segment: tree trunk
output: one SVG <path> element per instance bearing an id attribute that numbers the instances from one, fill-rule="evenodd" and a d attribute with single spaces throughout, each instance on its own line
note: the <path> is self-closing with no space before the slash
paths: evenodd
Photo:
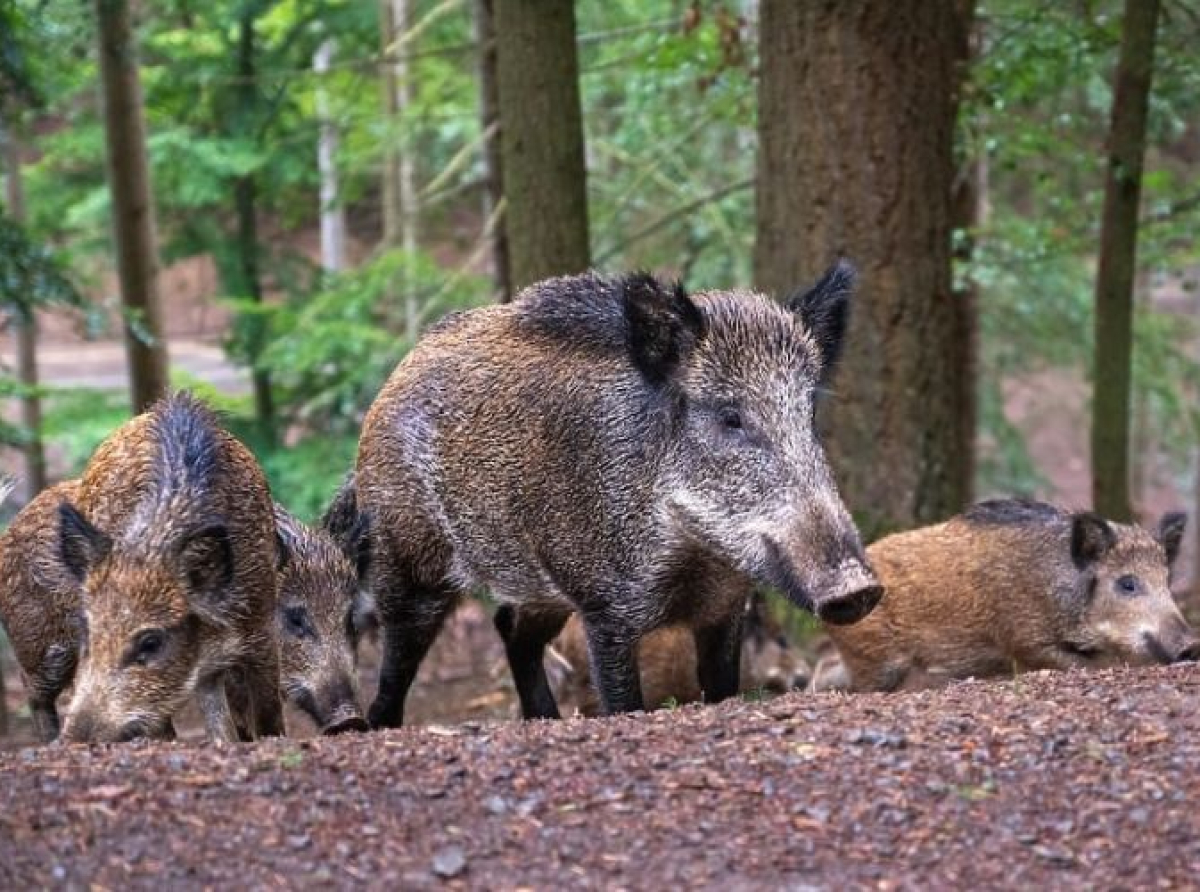
<path id="1" fill-rule="evenodd" d="M 329 107 L 329 95 L 324 83 L 324 76 L 328 73 L 336 44 L 332 37 L 322 42 L 314 55 L 313 68 L 317 78 L 315 102 L 319 124 L 318 153 L 321 249 L 322 267 L 329 272 L 337 272 L 345 268 L 345 213 L 340 203 L 336 162 L 338 146 L 338 132 Z"/>
<path id="2" fill-rule="evenodd" d="M 486 136 L 484 155 L 486 175 L 484 218 L 490 219 L 497 208 L 501 209 L 491 236 L 492 271 L 496 297 L 503 304 L 512 298 L 512 287 L 507 233 L 503 208 L 504 193 L 497 77 L 497 60 L 494 9 L 495 0 L 476 0 L 475 7 L 476 38 L 479 48 L 479 94 L 481 126 Z"/>
<path id="3" fill-rule="evenodd" d="M 868 537 L 896 528 L 935 521 L 959 510 L 966 500 L 967 461 L 962 446 L 964 351 L 958 347 L 966 326 L 952 288 L 951 257 L 954 128 L 973 6 L 953 0 L 762 0 L 760 15 L 759 148 L 755 277 L 759 289 L 781 295 L 809 281 L 838 255 L 845 255 L 861 269 L 861 286 L 826 422 L 828 450 L 845 497 Z"/>
<path id="4" fill-rule="evenodd" d="M 29 438 L 22 448 L 24 462 L 23 479 L 27 501 L 32 499 L 47 486 L 47 479 L 42 428 L 42 413 L 40 395 L 37 390 L 39 382 L 36 350 L 37 344 L 36 316 L 33 306 L 17 306 L 13 308 L 13 324 L 15 335 L 18 379 L 24 390 L 20 400 L 21 423 Z M 6 176 L 6 203 L 9 217 L 18 224 L 25 223 L 25 208 L 19 148 L 14 134 L 0 132 L 0 147 L 3 151 Z"/>
<path id="5" fill-rule="evenodd" d="M 978 420 L 979 346 L 979 309 L 980 291 L 978 282 L 967 274 L 953 293 L 959 304 L 957 316 L 958 330 L 954 337 L 958 368 L 962 370 L 958 380 L 961 391 L 958 398 L 961 413 L 959 428 L 962 482 L 962 502 L 973 501 L 976 485 Z M 964 265 L 973 261 L 978 231 L 986 224 L 987 206 L 988 168 L 986 152 L 980 149 L 963 163 L 953 198 L 953 228 L 961 233 L 953 258 Z"/>
<path id="6" fill-rule="evenodd" d="M 237 231 L 236 248 L 240 280 L 239 293 L 257 303 L 263 300 L 257 228 L 257 183 L 253 172 L 235 180 L 234 196 Z M 258 95 L 256 64 L 255 23 L 258 11 L 249 3 L 239 17 L 238 46 L 236 58 L 238 125 L 244 135 L 253 132 L 257 125 Z M 269 445 L 277 442 L 275 411 L 270 374 L 267 370 L 257 368 L 265 334 L 263 320 L 256 318 L 248 337 L 248 351 L 252 365 L 252 384 L 256 419 L 262 439 Z"/>
<path id="7" fill-rule="evenodd" d="M 572 0 L 495 0 L 498 104 L 501 123 L 500 137 L 512 286 L 514 290 L 551 276 L 581 272 L 589 266 L 586 174 L 578 76 L 574 7 Z"/>
<path id="8" fill-rule="evenodd" d="M 1129 459 L 1133 289 L 1136 267 L 1138 221 L 1148 105 L 1152 81 L 1159 0 L 1126 0 L 1108 144 L 1108 163 L 1096 285 L 1093 419 L 1091 435 L 1093 504 L 1098 514 L 1124 522 L 1132 518 L 1129 490 Z"/>
<path id="9" fill-rule="evenodd" d="M 132 407 L 139 413 L 165 394 L 169 386 L 167 352 L 162 332 L 155 225 L 149 169 L 147 163 L 141 89 L 128 0 L 96 0 L 109 178 L 119 281 L 125 318 L 123 322 L 130 375 Z"/>
<path id="10" fill-rule="evenodd" d="M 406 150 L 395 145 L 395 126 L 413 100 L 412 79 L 407 55 L 412 51 L 408 47 L 397 50 L 396 44 L 411 25 L 410 0 L 381 0 L 381 37 L 385 59 L 395 59 L 386 69 L 383 78 L 386 118 L 390 126 L 389 144 L 384 159 L 384 246 L 389 249 L 401 248 L 410 259 L 416 254 L 419 238 L 419 202 L 415 182 L 415 167 L 411 146 Z M 403 293 L 405 326 L 410 337 L 416 338 L 419 322 L 419 310 L 416 293 L 409 283 L 402 280 L 398 284 Z"/>

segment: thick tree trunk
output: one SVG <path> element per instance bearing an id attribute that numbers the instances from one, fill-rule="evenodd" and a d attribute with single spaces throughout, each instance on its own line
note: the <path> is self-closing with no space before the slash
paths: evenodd
<path id="1" fill-rule="evenodd" d="M 234 184 L 234 199 L 237 231 L 236 236 L 240 294 L 260 304 L 263 299 L 257 228 L 257 182 L 253 173 L 237 179 Z M 246 5 L 239 19 L 238 44 L 236 64 L 239 126 L 245 134 L 256 127 L 258 104 L 258 89 L 256 77 L 256 55 L 255 22 L 258 11 L 251 5 Z M 262 437 L 267 444 L 277 442 L 276 417 L 270 374 L 264 369 L 257 368 L 265 334 L 261 320 L 256 319 L 249 337 L 249 356 L 253 364 L 252 381 L 256 420 Z"/>
<path id="2" fill-rule="evenodd" d="M 418 249 L 420 207 L 416 187 L 415 165 L 411 150 L 401 149 L 392 143 L 384 155 L 384 246 L 389 249 L 400 248 L 411 258 Z M 411 50 L 408 46 L 397 51 L 396 43 L 411 25 L 411 0 L 381 0 L 381 37 L 385 58 L 394 58 L 393 63 L 385 68 L 383 80 L 386 118 L 393 129 L 413 100 L 412 77 L 407 56 Z M 419 323 L 419 308 L 416 294 L 409 283 L 402 281 L 397 284 L 403 291 L 405 326 L 410 337 L 416 337 Z"/>
<path id="3" fill-rule="evenodd" d="M 114 231 L 130 377 L 133 411 L 140 412 L 166 393 L 169 386 L 167 352 L 162 333 L 155 223 L 146 151 L 141 89 L 128 0 L 96 0 L 99 41 L 99 57 L 103 88 L 109 183 L 112 196 Z"/>
<path id="4" fill-rule="evenodd" d="M 27 501 L 33 498 L 48 485 L 42 431 L 42 413 L 40 396 L 37 390 L 39 381 L 36 351 L 37 345 L 36 314 L 31 306 L 16 306 L 14 310 L 13 319 L 16 347 L 18 380 L 25 390 L 20 399 L 20 418 L 29 438 L 22 448 L 24 463 L 22 475 Z M 15 136 L 11 133 L 0 132 L 0 149 L 3 153 L 6 182 L 6 202 L 8 214 L 16 223 L 23 224 L 25 220 L 25 208 L 19 149 Z"/>
<path id="5" fill-rule="evenodd" d="M 476 39 L 479 47 L 479 93 L 481 126 L 486 136 L 484 155 L 486 175 L 486 196 L 483 216 L 488 219 L 501 208 L 491 235 L 492 270 L 496 296 L 500 303 L 508 302 L 512 296 L 512 287 L 507 233 L 503 204 L 504 198 L 503 171 L 501 153 L 500 121 L 497 76 L 497 58 L 494 11 L 495 0 L 475 0 Z"/>
<path id="6" fill-rule="evenodd" d="M 1093 504 L 1099 514 L 1126 522 L 1133 516 L 1129 496 L 1129 462 L 1133 287 L 1135 277 L 1138 221 L 1148 105 L 1152 81 L 1159 0 L 1126 0 L 1119 60 L 1116 73 L 1113 106 L 1108 145 L 1108 164 L 1096 288 L 1093 419 L 1091 436 Z"/>
<path id="7" fill-rule="evenodd" d="M 755 278 L 760 289 L 780 295 L 810 280 L 839 254 L 859 266 L 861 287 L 826 419 L 828 450 L 845 497 L 868 537 L 890 529 L 938 520 L 960 509 L 966 499 L 967 460 L 963 448 L 964 389 L 963 308 L 952 289 L 951 248 L 954 125 L 973 9 L 955 0 L 762 0 L 760 15 L 759 157 Z"/>
<path id="8" fill-rule="evenodd" d="M 345 213 L 340 203 L 336 162 L 338 146 L 338 131 L 329 106 L 329 96 L 322 79 L 329 71 L 336 44 L 332 37 L 321 43 L 314 55 L 313 68 L 317 78 L 315 102 L 319 125 L 318 150 L 321 250 L 322 267 L 329 272 L 337 272 L 345 268 Z"/>
<path id="9" fill-rule="evenodd" d="M 501 125 L 501 159 L 513 290 L 551 276 L 581 272 L 589 266 L 589 255 L 585 159 L 578 76 L 574 7 L 572 0 L 495 0 L 498 100 Z"/>

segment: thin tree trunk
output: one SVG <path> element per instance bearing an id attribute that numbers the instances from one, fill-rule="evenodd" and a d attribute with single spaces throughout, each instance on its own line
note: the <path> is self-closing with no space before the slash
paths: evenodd
<path id="1" fill-rule="evenodd" d="M 392 131 L 384 161 L 384 246 L 390 249 L 401 248 L 410 259 L 415 255 L 419 241 L 419 202 L 415 182 L 415 165 L 411 146 L 406 150 L 395 146 L 394 128 L 413 101 L 412 78 L 407 57 L 411 49 L 407 47 L 397 52 L 395 45 L 411 24 L 410 0 L 381 0 L 381 36 L 385 58 L 394 60 L 386 69 L 383 78 L 386 116 Z M 401 280 L 398 284 L 403 293 L 405 328 L 410 337 L 416 337 L 419 322 L 419 310 L 416 293 L 409 283 Z"/>
<path id="2" fill-rule="evenodd" d="M 328 272 L 337 272 L 345 268 L 345 213 L 340 203 L 336 162 L 338 147 L 338 132 L 329 107 L 329 96 L 322 79 L 328 73 L 336 44 L 332 37 L 322 42 L 314 55 L 313 68 L 317 78 L 315 101 L 320 130 L 318 144 L 321 249 L 322 267 Z"/>
<path id="3" fill-rule="evenodd" d="M 263 300 L 257 224 L 257 183 L 253 172 L 235 180 L 234 197 L 237 226 L 236 247 L 240 280 L 240 294 L 259 304 Z M 236 66 L 239 125 L 243 133 L 251 133 L 256 125 L 258 105 L 258 88 L 256 78 L 256 57 L 255 24 L 257 10 L 251 5 L 246 5 L 239 19 L 238 44 Z M 269 371 L 257 367 L 264 337 L 262 320 L 256 319 L 249 340 L 249 354 L 252 364 L 252 384 L 256 419 L 262 437 L 267 444 L 277 443 L 275 408 Z"/>
<path id="4" fill-rule="evenodd" d="M 979 311 L 980 289 L 977 281 L 969 274 L 955 290 L 955 298 L 959 303 L 957 317 L 959 325 L 954 341 L 959 352 L 960 420 L 959 426 L 963 503 L 972 501 L 975 493 L 977 462 L 979 354 Z M 974 258 L 977 232 L 986 224 L 987 206 L 988 168 L 986 153 L 982 150 L 973 153 L 963 166 L 953 200 L 953 226 L 962 233 L 955 251 L 955 261 L 968 265 Z"/>
<path id="5" fill-rule="evenodd" d="M 1159 0 L 1126 0 L 1108 144 L 1108 163 L 1096 287 L 1093 419 L 1091 437 L 1093 503 L 1098 513 L 1122 522 L 1132 518 L 1129 490 L 1129 462 L 1133 289 L 1136 267 L 1137 234 L 1148 105 L 1153 73 Z"/>
<path id="6" fill-rule="evenodd" d="M 495 0 L 495 16 L 501 155 L 512 285 L 514 290 L 551 276 L 581 272 L 589 266 L 586 175 L 575 26 L 574 4 L 569 0 Z"/>
<path id="7" fill-rule="evenodd" d="M 13 317 L 16 346 L 18 379 L 24 390 L 20 400 L 21 423 L 29 438 L 22 448 L 24 463 L 23 479 L 27 501 L 33 498 L 48 485 L 44 450 L 41 401 L 38 391 L 39 380 L 36 351 L 37 345 L 36 315 L 32 306 L 15 306 Z M 25 208 L 19 148 L 14 134 L 0 132 L 6 175 L 6 203 L 9 216 L 19 225 L 25 222 Z"/>
<path id="8" fill-rule="evenodd" d="M 475 7 L 476 38 L 479 48 L 479 94 L 481 127 L 487 136 L 484 151 L 486 182 L 484 218 L 489 220 L 497 208 L 502 208 L 491 236 L 492 271 L 496 297 L 501 304 L 512 299 L 512 288 L 507 231 L 503 209 L 504 193 L 497 77 L 497 60 L 494 9 L 495 0 L 476 0 Z"/>
<path id="9" fill-rule="evenodd" d="M 761 0 L 760 11 L 759 148 L 755 277 L 759 289 L 780 295 L 809 281 L 837 255 L 845 255 L 860 268 L 860 295 L 852 315 L 845 352 L 825 419 L 828 450 L 847 502 L 869 538 L 891 529 L 935 521 L 959 510 L 967 498 L 962 419 L 971 411 L 964 403 L 963 319 L 952 287 L 951 246 L 954 129 L 974 7 L 954 0 Z"/>
<path id="10" fill-rule="evenodd" d="M 169 386 L 167 352 L 162 332 L 155 225 L 146 144 L 141 89 L 128 0 L 96 0 L 110 191 L 122 304 L 125 313 L 124 328 L 130 376 L 132 407 L 139 413 L 165 394 Z"/>

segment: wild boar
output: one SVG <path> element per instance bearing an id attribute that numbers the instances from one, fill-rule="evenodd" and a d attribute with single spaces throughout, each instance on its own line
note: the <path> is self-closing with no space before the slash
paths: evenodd
<path id="1" fill-rule="evenodd" d="M 399 726 L 414 674 L 459 594 L 483 586 L 501 603 L 495 618 L 525 717 L 559 716 L 544 670 L 543 651 L 573 610 L 580 613 L 605 714 L 643 708 L 635 646 L 646 633 L 676 623 L 695 631 L 699 685 L 710 703 L 735 694 L 739 687 L 742 609 L 754 580 L 775 585 L 797 604 L 832 622 L 853 622 L 868 612 L 881 594 L 853 523 L 840 498 L 813 425 L 818 391 L 833 367 L 846 325 L 853 271 L 839 262 L 811 288 L 780 303 L 749 291 L 690 294 L 641 272 L 611 279 L 592 273 L 548 280 L 525 289 L 513 303 L 456 314 L 430 329 L 392 375 L 364 419 L 355 484 L 358 506 L 372 517 L 372 585 L 385 641 L 379 691 L 368 716 L 373 727 Z"/>
<path id="2" fill-rule="evenodd" d="M 324 527 L 310 528 L 276 505 L 276 526 L 286 554 L 280 577 L 279 616 L 282 690 L 287 700 L 305 712 L 324 734 L 368 730 L 358 705 L 358 685 L 355 652 L 357 633 L 353 624 L 360 574 L 365 573 L 369 552 L 366 547 L 366 527 L 360 521 L 339 544 Z"/>
<path id="3" fill-rule="evenodd" d="M 806 687 L 810 681 L 811 669 L 776 621 L 769 616 L 764 599 L 756 593 L 747 606 L 741 660 L 741 694 L 760 692 L 779 694 Z M 638 660 L 643 698 L 648 708 L 655 709 L 669 703 L 682 704 L 701 701 L 703 696 L 698 683 L 695 642 L 691 630 L 681 626 L 670 626 L 651 631 L 638 644 Z M 599 712 L 599 701 L 590 677 L 586 636 L 578 616 L 572 616 L 548 649 L 547 673 L 560 710 L 594 716 Z"/>
<path id="4" fill-rule="evenodd" d="M 366 571 L 366 528 L 361 524 L 344 532 L 342 542 L 336 542 L 323 527 L 311 529 L 275 505 L 275 515 L 283 566 L 279 576 L 279 604 L 277 612 L 283 690 L 289 702 L 309 715 L 324 734 L 367 728 L 358 706 L 357 677 L 353 655 L 355 639 L 351 619 L 359 574 Z M 29 695 L 29 704 L 39 738 L 47 742 L 55 738 L 60 728 L 56 700 L 73 681 L 83 621 L 81 587 L 61 559 L 59 544 L 59 505 L 77 500 L 79 481 L 69 481 L 44 491 L 20 513 L 0 540 L 0 617 L 15 651 Z M 226 692 L 237 713 L 246 711 L 248 699 L 240 677 L 226 678 Z M 250 733 L 241 727 L 239 737 Z"/>
<path id="5" fill-rule="evenodd" d="M 1200 641 L 1179 611 L 1168 584 L 1186 522 L 1185 514 L 1164 514 L 1154 534 L 1138 526 L 1110 522 L 1091 512 L 1070 513 L 1044 503 L 1014 499 L 983 502 L 945 523 L 887 537 L 868 547 L 868 556 L 886 591 L 875 611 L 854 627 L 828 627 L 842 662 L 819 665 L 816 686 L 874 690 L 928 687 L 956 678 L 1004 675 L 1026 670 L 1172 662 L 1200 657 Z"/>
<path id="6" fill-rule="evenodd" d="M 210 739 L 235 740 L 240 726 L 254 736 L 283 734 L 277 627 L 277 540 L 271 499 L 263 473 L 249 451 L 221 427 L 214 414 L 191 394 L 181 393 L 162 400 L 111 435 L 90 459 L 72 497 L 58 504 L 58 558 L 83 592 L 79 664 L 61 736 L 67 741 L 113 741 L 169 735 L 173 716 L 194 694 L 200 706 Z M 226 679 L 235 676 L 245 685 L 247 714 L 232 716 L 226 696 Z"/>

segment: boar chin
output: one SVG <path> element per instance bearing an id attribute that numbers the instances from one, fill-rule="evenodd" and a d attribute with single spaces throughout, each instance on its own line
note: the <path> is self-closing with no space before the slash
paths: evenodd
<path id="1" fill-rule="evenodd" d="M 883 589 L 875 575 L 863 562 L 850 557 L 835 567 L 801 573 L 794 561 L 790 560 L 774 542 L 764 538 L 766 559 L 762 574 L 764 580 L 778 589 L 793 603 L 813 613 L 824 622 L 836 625 L 845 625 L 857 622 L 871 612 L 882 597 Z"/>

